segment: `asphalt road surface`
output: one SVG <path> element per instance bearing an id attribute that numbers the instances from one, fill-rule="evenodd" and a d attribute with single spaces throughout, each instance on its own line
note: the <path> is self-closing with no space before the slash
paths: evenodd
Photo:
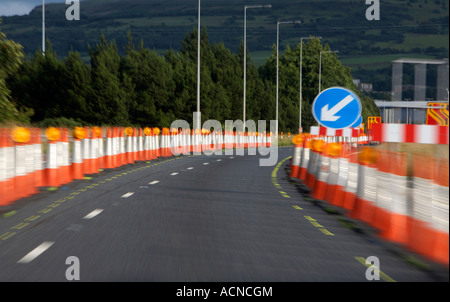
<path id="1" fill-rule="evenodd" d="M 289 182 L 286 170 L 293 148 L 279 148 L 277 166 L 260 167 L 258 155 L 182 156 L 140 163 L 103 172 L 88 179 L 74 182 L 55 191 L 44 192 L 16 203 L 0 216 L 0 281 L 67 281 L 66 272 L 72 267 L 68 257 L 75 256 L 79 263 L 79 281 L 190 281 L 212 282 L 271 281 L 333 281 L 378 282 L 401 281 L 436 281 L 432 274 L 406 262 L 383 246 L 343 226 L 335 215 L 331 215 L 304 199 L 293 184 Z M 375 255 L 379 260 L 380 280 L 369 281 L 366 276 L 365 258 Z"/>

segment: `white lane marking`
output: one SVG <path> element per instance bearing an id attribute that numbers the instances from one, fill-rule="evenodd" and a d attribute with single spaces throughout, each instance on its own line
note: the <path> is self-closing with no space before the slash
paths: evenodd
<path id="1" fill-rule="evenodd" d="M 169 175 L 174 176 L 179 174 L 176 172 L 172 173 Z"/>
<path id="2" fill-rule="evenodd" d="M 206 162 L 204 163 L 202 164 L 204 165 L 208 165 L 210 163 Z"/>
<path id="3" fill-rule="evenodd" d="M 233 159 L 235 157 L 231 156 L 230 159 Z"/>
<path id="4" fill-rule="evenodd" d="M 35 259 L 37 257 L 44 252 L 55 243 L 53 242 L 43 242 L 43 243 L 30 252 L 18 261 L 17 263 L 28 263 Z"/>
<path id="5" fill-rule="evenodd" d="M 159 183 L 159 181 L 157 180 L 150 182 L 149 185 L 153 185 Z"/>
<path id="6" fill-rule="evenodd" d="M 222 161 L 222 159 L 217 159 L 217 163 L 218 162 Z"/>
<path id="7" fill-rule="evenodd" d="M 82 218 L 85 219 L 91 219 L 98 215 L 99 214 L 104 210 L 102 209 L 97 209 L 88 214 L 84 217 Z"/>
<path id="8" fill-rule="evenodd" d="M 135 193 L 133 192 L 129 192 L 121 196 L 123 198 L 127 198 L 133 195 Z"/>
<path id="9" fill-rule="evenodd" d="M 187 170 L 191 170 L 195 168 L 193 167 L 188 167 Z"/>

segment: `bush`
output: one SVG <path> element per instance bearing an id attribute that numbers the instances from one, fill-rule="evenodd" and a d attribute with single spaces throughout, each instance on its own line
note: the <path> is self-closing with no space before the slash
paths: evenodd
<path id="1" fill-rule="evenodd" d="M 40 128 L 55 127 L 71 128 L 83 126 L 87 126 L 86 125 L 83 121 L 76 120 L 71 118 L 59 117 L 57 118 L 47 118 L 41 121 L 36 123 L 36 126 Z"/>

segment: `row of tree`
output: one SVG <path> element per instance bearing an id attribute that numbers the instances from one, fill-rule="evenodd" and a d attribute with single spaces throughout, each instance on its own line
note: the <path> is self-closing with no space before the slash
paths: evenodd
<path id="1" fill-rule="evenodd" d="M 78 52 L 71 51 L 64 59 L 59 59 L 49 43 L 44 57 L 39 51 L 32 58 L 24 59 L 19 45 L 0 36 L 0 122 L 11 120 L 41 125 L 61 122 L 67 124 L 159 126 L 168 127 L 175 119 L 182 119 L 192 123 L 192 115 L 197 105 L 197 31 L 193 30 L 185 38 L 179 51 L 169 50 L 161 56 L 153 50 L 144 47 L 143 41 L 136 46 L 128 33 L 128 43 L 123 52 L 119 51 L 114 41 L 108 42 L 103 35 L 98 44 L 89 48 L 90 64 L 85 63 Z M 203 29 L 201 37 L 201 106 L 202 120 L 215 119 L 221 122 L 243 119 L 243 46 L 238 54 L 234 54 L 221 43 L 209 43 L 207 29 Z M 259 69 L 253 62 L 247 64 L 246 119 L 271 121 L 275 119 L 276 71 L 276 47 L 271 56 Z M 300 44 L 293 48 L 288 47 L 280 54 L 279 65 L 279 131 L 297 132 L 299 121 L 299 82 Z M 306 132 L 315 123 L 311 113 L 311 105 L 318 92 L 319 52 L 329 49 L 328 45 L 322 45 L 318 39 L 310 39 L 303 47 L 303 83 L 302 124 Z M 322 89 L 333 86 L 342 86 L 356 91 L 349 68 L 342 65 L 334 54 L 323 54 L 322 59 Z M 370 98 L 361 96 L 364 120 L 370 115 L 377 115 L 378 109 Z M 9 45 L 10 50 L 4 51 L 2 45 Z"/>

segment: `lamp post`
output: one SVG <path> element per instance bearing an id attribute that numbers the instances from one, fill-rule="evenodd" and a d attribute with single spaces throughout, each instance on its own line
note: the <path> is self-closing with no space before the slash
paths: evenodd
<path id="1" fill-rule="evenodd" d="M 198 36 L 197 63 L 197 106 L 196 119 L 197 129 L 201 129 L 201 122 L 200 103 L 200 64 L 201 50 L 200 52 L 201 44 L 200 19 L 201 13 L 200 15 L 201 0 L 199 0 L 198 3 Z"/>
<path id="2" fill-rule="evenodd" d="M 300 48 L 300 79 L 299 98 L 299 133 L 303 132 L 302 131 L 302 121 L 301 117 L 302 109 L 302 56 L 303 40 L 306 39 L 321 39 L 321 37 L 316 37 L 310 36 L 312 37 L 301 37 Z"/>
<path id="3" fill-rule="evenodd" d="M 246 51 L 247 53 L 246 46 L 246 21 L 247 9 L 258 8 L 272 8 L 271 4 L 267 4 L 265 5 L 259 5 L 245 6 L 244 11 L 244 52 L 243 57 L 244 55 L 243 78 L 243 131 L 245 130 L 246 114 L 246 70 L 247 60 Z"/>
<path id="4" fill-rule="evenodd" d="M 44 57 L 45 55 L 45 0 L 42 0 L 42 53 Z"/>
<path id="5" fill-rule="evenodd" d="M 279 25 L 282 24 L 299 24 L 302 22 L 298 20 L 295 21 L 278 21 L 277 24 L 277 56 L 276 75 L 276 125 L 275 134 L 277 138 L 278 136 L 278 110 L 279 104 L 278 106 L 279 100 Z"/>
<path id="6" fill-rule="evenodd" d="M 320 52 L 319 67 L 319 95 L 321 91 L 321 61 L 322 53 L 337 53 L 340 51 L 336 50 L 334 51 L 322 51 Z"/>

